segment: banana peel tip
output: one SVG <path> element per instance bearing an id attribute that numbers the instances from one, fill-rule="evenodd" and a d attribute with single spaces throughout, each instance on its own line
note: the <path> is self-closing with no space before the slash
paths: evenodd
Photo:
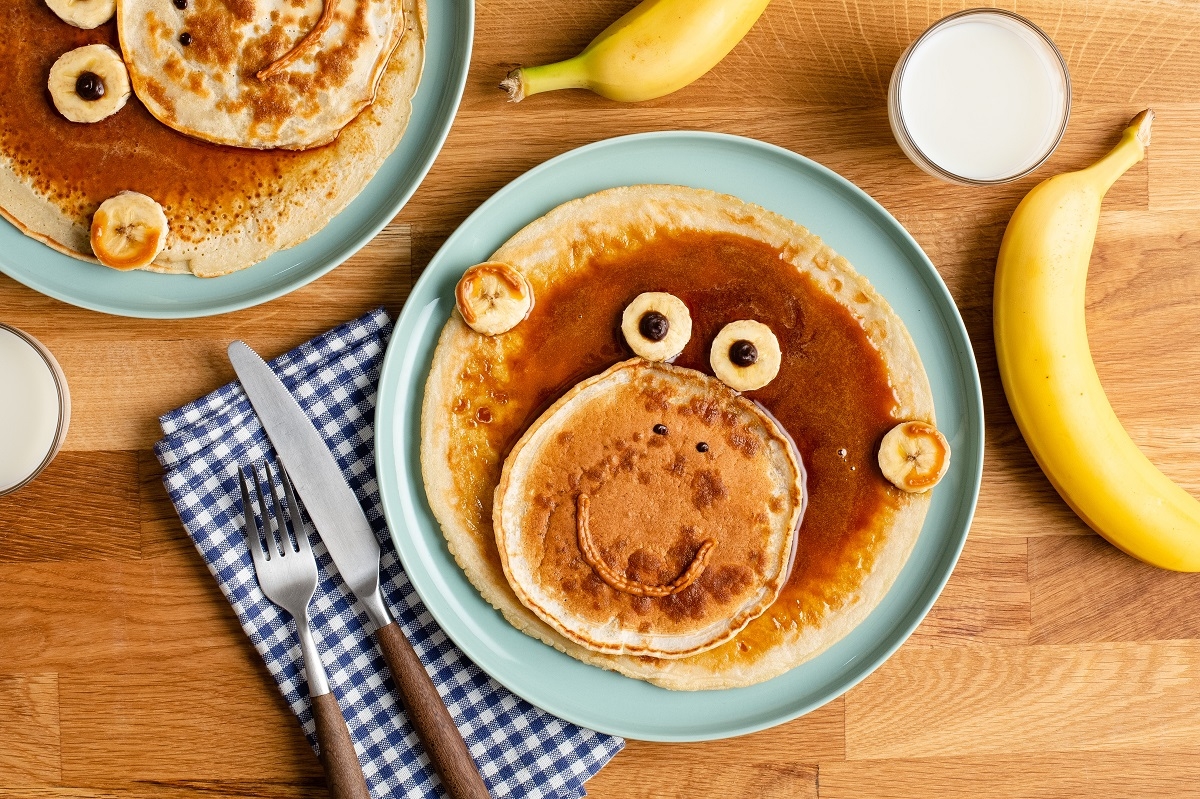
<path id="1" fill-rule="evenodd" d="M 525 93 L 520 66 L 518 68 L 510 72 L 508 76 L 499 84 L 499 88 L 505 91 L 508 95 L 509 102 L 518 103 L 522 101 L 525 97 Z"/>

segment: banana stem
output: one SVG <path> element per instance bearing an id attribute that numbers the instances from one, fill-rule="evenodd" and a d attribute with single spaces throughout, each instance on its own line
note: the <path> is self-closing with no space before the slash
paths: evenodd
<path id="1" fill-rule="evenodd" d="M 581 88 L 589 88 L 590 82 L 587 67 L 581 55 L 573 58 L 551 64 L 532 67 L 521 67 L 514 71 L 499 86 L 508 92 L 510 101 L 519 102 L 526 97 L 538 93 L 562 89 Z"/>
<path id="2" fill-rule="evenodd" d="M 1112 186 L 1119 177 L 1135 164 L 1143 160 L 1146 148 L 1149 146 L 1154 113 L 1151 109 L 1147 109 L 1134 118 L 1122 134 L 1120 142 L 1105 156 L 1086 170 L 1097 176 L 1102 188 L 1102 196 Z"/>

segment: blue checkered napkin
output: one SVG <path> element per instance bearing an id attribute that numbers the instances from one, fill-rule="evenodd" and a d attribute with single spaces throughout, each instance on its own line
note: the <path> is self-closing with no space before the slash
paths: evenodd
<path id="1" fill-rule="evenodd" d="M 381 543 L 384 594 L 442 694 L 494 797 L 577 797 L 585 794 L 583 784 L 623 747 L 623 741 L 566 723 L 524 702 L 487 676 L 452 644 L 426 611 L 402 569 L 382 516 L 373 458 L 373 419 L 379 370 L 391 325 L 385 313 L 379 309 L 318 337 L 271 362 L 271 366 L 317 424 L 356 493 Z M 299 670 L 300 650 L 293 620 L 262 595 L 244 539 L 237 469 L 274 454 L 240 384 L 234 382 L 160 419 L 165 436 L 156 446 L 166 486 L 186 529 L 315 748 L 316 740 L 306 683 Z M 400 705 L 365 612 L 341 580 L 323 543 L 313 541 L 321 578 L 312 605 L 314 633 L 374 797 L 437 797 L 438 781 Z"/>

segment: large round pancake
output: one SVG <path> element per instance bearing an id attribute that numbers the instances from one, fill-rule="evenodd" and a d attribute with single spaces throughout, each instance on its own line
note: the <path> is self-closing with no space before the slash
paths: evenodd
<path id="1" fill-rule="evenodd" d="M 98 264 L 90 250 L 89 231 L 92 214 L 102 201 L 126 189 L 150 195 L 164 206 L 171 226 L 166 248 L 147 271 L 214 277 L 246 268 L 317 233 L 360 193 L 398 143 L 407 127 L 424 60 L 426 21 L 425 0 L 404 0 L 405 29 L 384 73 L 375 102 L 355 118 L 331 144 L 307 151 L 237 149 L 210 144 L 180 134 L 156 121 L 135 96 L 118 114 L 92 126 L 71 123 L 59 116 L 45 94 L 45 72 L 61 52 L 92 42 L 118 45 L 115 24 L 84 32 L 58 20 L 41 0 L 9 0 L 9 36 L 0 41 L 0 54 L 12 68 L 0 72 L 0 214 L 26 234 L 72 257 Z"/>
<path id="2" fill-rule="evenodd" d="M 182 10 L 171 0 L 117 0 L 117 17 L 121 46 L 135 93 L 155 118 L 182 133 L 219 144 L 262 149 L 278 148 L 303 149 L 328 143 L 372 101 L 390 55 L 404 29 L 400 0 L 190 0 Z M 315 27 L 326 3 L 333 3 L 334 22 L 306 45 L 300 56 L 279 73 L 260 80 L 257 74 L 288 52 Z M 184 35 L 191 37 L 186 47 L 179 40 Z"/>
<path id="3" fill-rule="evenodd" d="M 532 425 L 506 458 L 492 514 L 504 572 L 521 601 L 561 634 L 594 651 L 676 659 L 709 649 L 731 638 L 774 602 L 788 575 L 804 500 L 804 475 L 792 442 L 769 414 L 716 379 L 690 369 L 633 358 L 573 387 Z M 697 578 L 681 590 L 662 596 L 637 592 L 645 586 L 665 586 L 686 572 L 697 558 L 704 558 Z M 608 574 L 589 564 L 581 550 L 583 530 Z M 587 516 L 579 507 L 580 497 L 587 497 Z"/>
<path id="4" fill-rule="evenodd" d="M 499 473 L 497 465 L 513 441 L 491 440 L 485 427 L 455 412 L 462 379 L 479 371 L 512 369 L 515 375 L 539 367 L 526 361 L 509 364 L 530 331 L 519 327 L 501 337 L 478 337 L 454 312 L 442 331 L 427 381 L 422 414 L 422 469 L 427 497 L 456 560 L 485 599 L 520 630 L 584 662 L 679 691 L 747 686 L 774 677 L 819 654 L 856 627 L 881 601 L 915 546 L 931 497 L 893 493 L 891 504 L 873 520 L 867 535 L 873 542 L 871 568 L 860 571 L 854 563 L 840 566 L 858 575 L 850 594 L 836 603 L 819 602 L 778 626 L 773 608 L 754 621 L 733 642 L 678 661 L 594 653 L 561 635 L 522 605 L 505 578 L 495 546 L 489 510 Z M 895 418 L 935 420 L 932 395 L 919 355 L 903 323 L 867 281 L 816 236 L 791 220 L 727 195 L 677 186 L 634 186 L 608 190 L 564 204 L 519 231 L 489 259 L 514 264 L 530 282 L 536 298 L 608 254 L 663 236 L 694 231 L 747 237 L 771 247 L 785 265 L 847 311 L 859 327 L 886 370 Z M 480 470 L 467 469 L 458 452 L 493 461 Z M 817 499 L 810 481 L 810 501 Z"/>

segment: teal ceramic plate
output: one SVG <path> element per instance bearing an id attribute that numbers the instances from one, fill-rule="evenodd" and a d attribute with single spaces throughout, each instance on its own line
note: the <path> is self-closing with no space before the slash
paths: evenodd
<path id="1" fill-rule="evenodd" d="M 697 132 L 664 132 L 616 138 L 571 151 L 536 168 L 502 189 L 467 219 L 438 252 L 414 288 L 396 326 L 382 372 L 377 411 L 377 469 L 385 513 L 408 574 L 435 619 L 472 660 L 518 695 L 558 716 L 601 731 L 639 739 L 674 741 L 716 739 L 766 728 L 813 710 L 857 684 L 900 646 L 929 610 L 950 574 L 966 538 L 982 475 L 983 413 L 979 379 L 969 339 L 953 300 L 930 261 L 903 227 L 864 192 L 826 168 L 786 150 L 744 138 Z M 773 680 L 748 688 L 709 692 L 673 692 L 583 664 L 515 630 L 480 597 L 453 560 L 424 496 L 419 459 L 419 419 L 424 383 L 439 332 L 452 309 L 454 285 L 466 267 L 482 261 L 523 226 L 563 202 L 609 187 L 641 183 L 673 183 L 727 192 L 801 222 L 847 258 L 865 275 L 901 316 L 917 344 L 933 388 L 939 427 L 949 438 L 954 454 L 948 474 L 935 492 L 930 513 L 910 559 L 882 604 L 845 638 L 818 657 Z"/>
<path id="2" fill-rule="evenodd" d="M 474 12 L 473 0 L 432 0 L 428 4 L 428 40 L 423 75 L 414 99 L 412 118 L 398 146 L 360 195 L 322 230 L 300 245 L 275 254 L 255 266 L 220 278 L 208 279 L 143 272 L 120 273 L 73 259 L 21 234 L 13 225 L 0 218 L 0 271 L 33 289 L 73 305 L 116 315 L 152 318 L 184 318 L 214 315 L 250 307 L 286 294 L 318 278 L 346 260 L 370 240 L 396 215 L 424 178 L 444 142 L 461 99 L 471 53 Z"/>

